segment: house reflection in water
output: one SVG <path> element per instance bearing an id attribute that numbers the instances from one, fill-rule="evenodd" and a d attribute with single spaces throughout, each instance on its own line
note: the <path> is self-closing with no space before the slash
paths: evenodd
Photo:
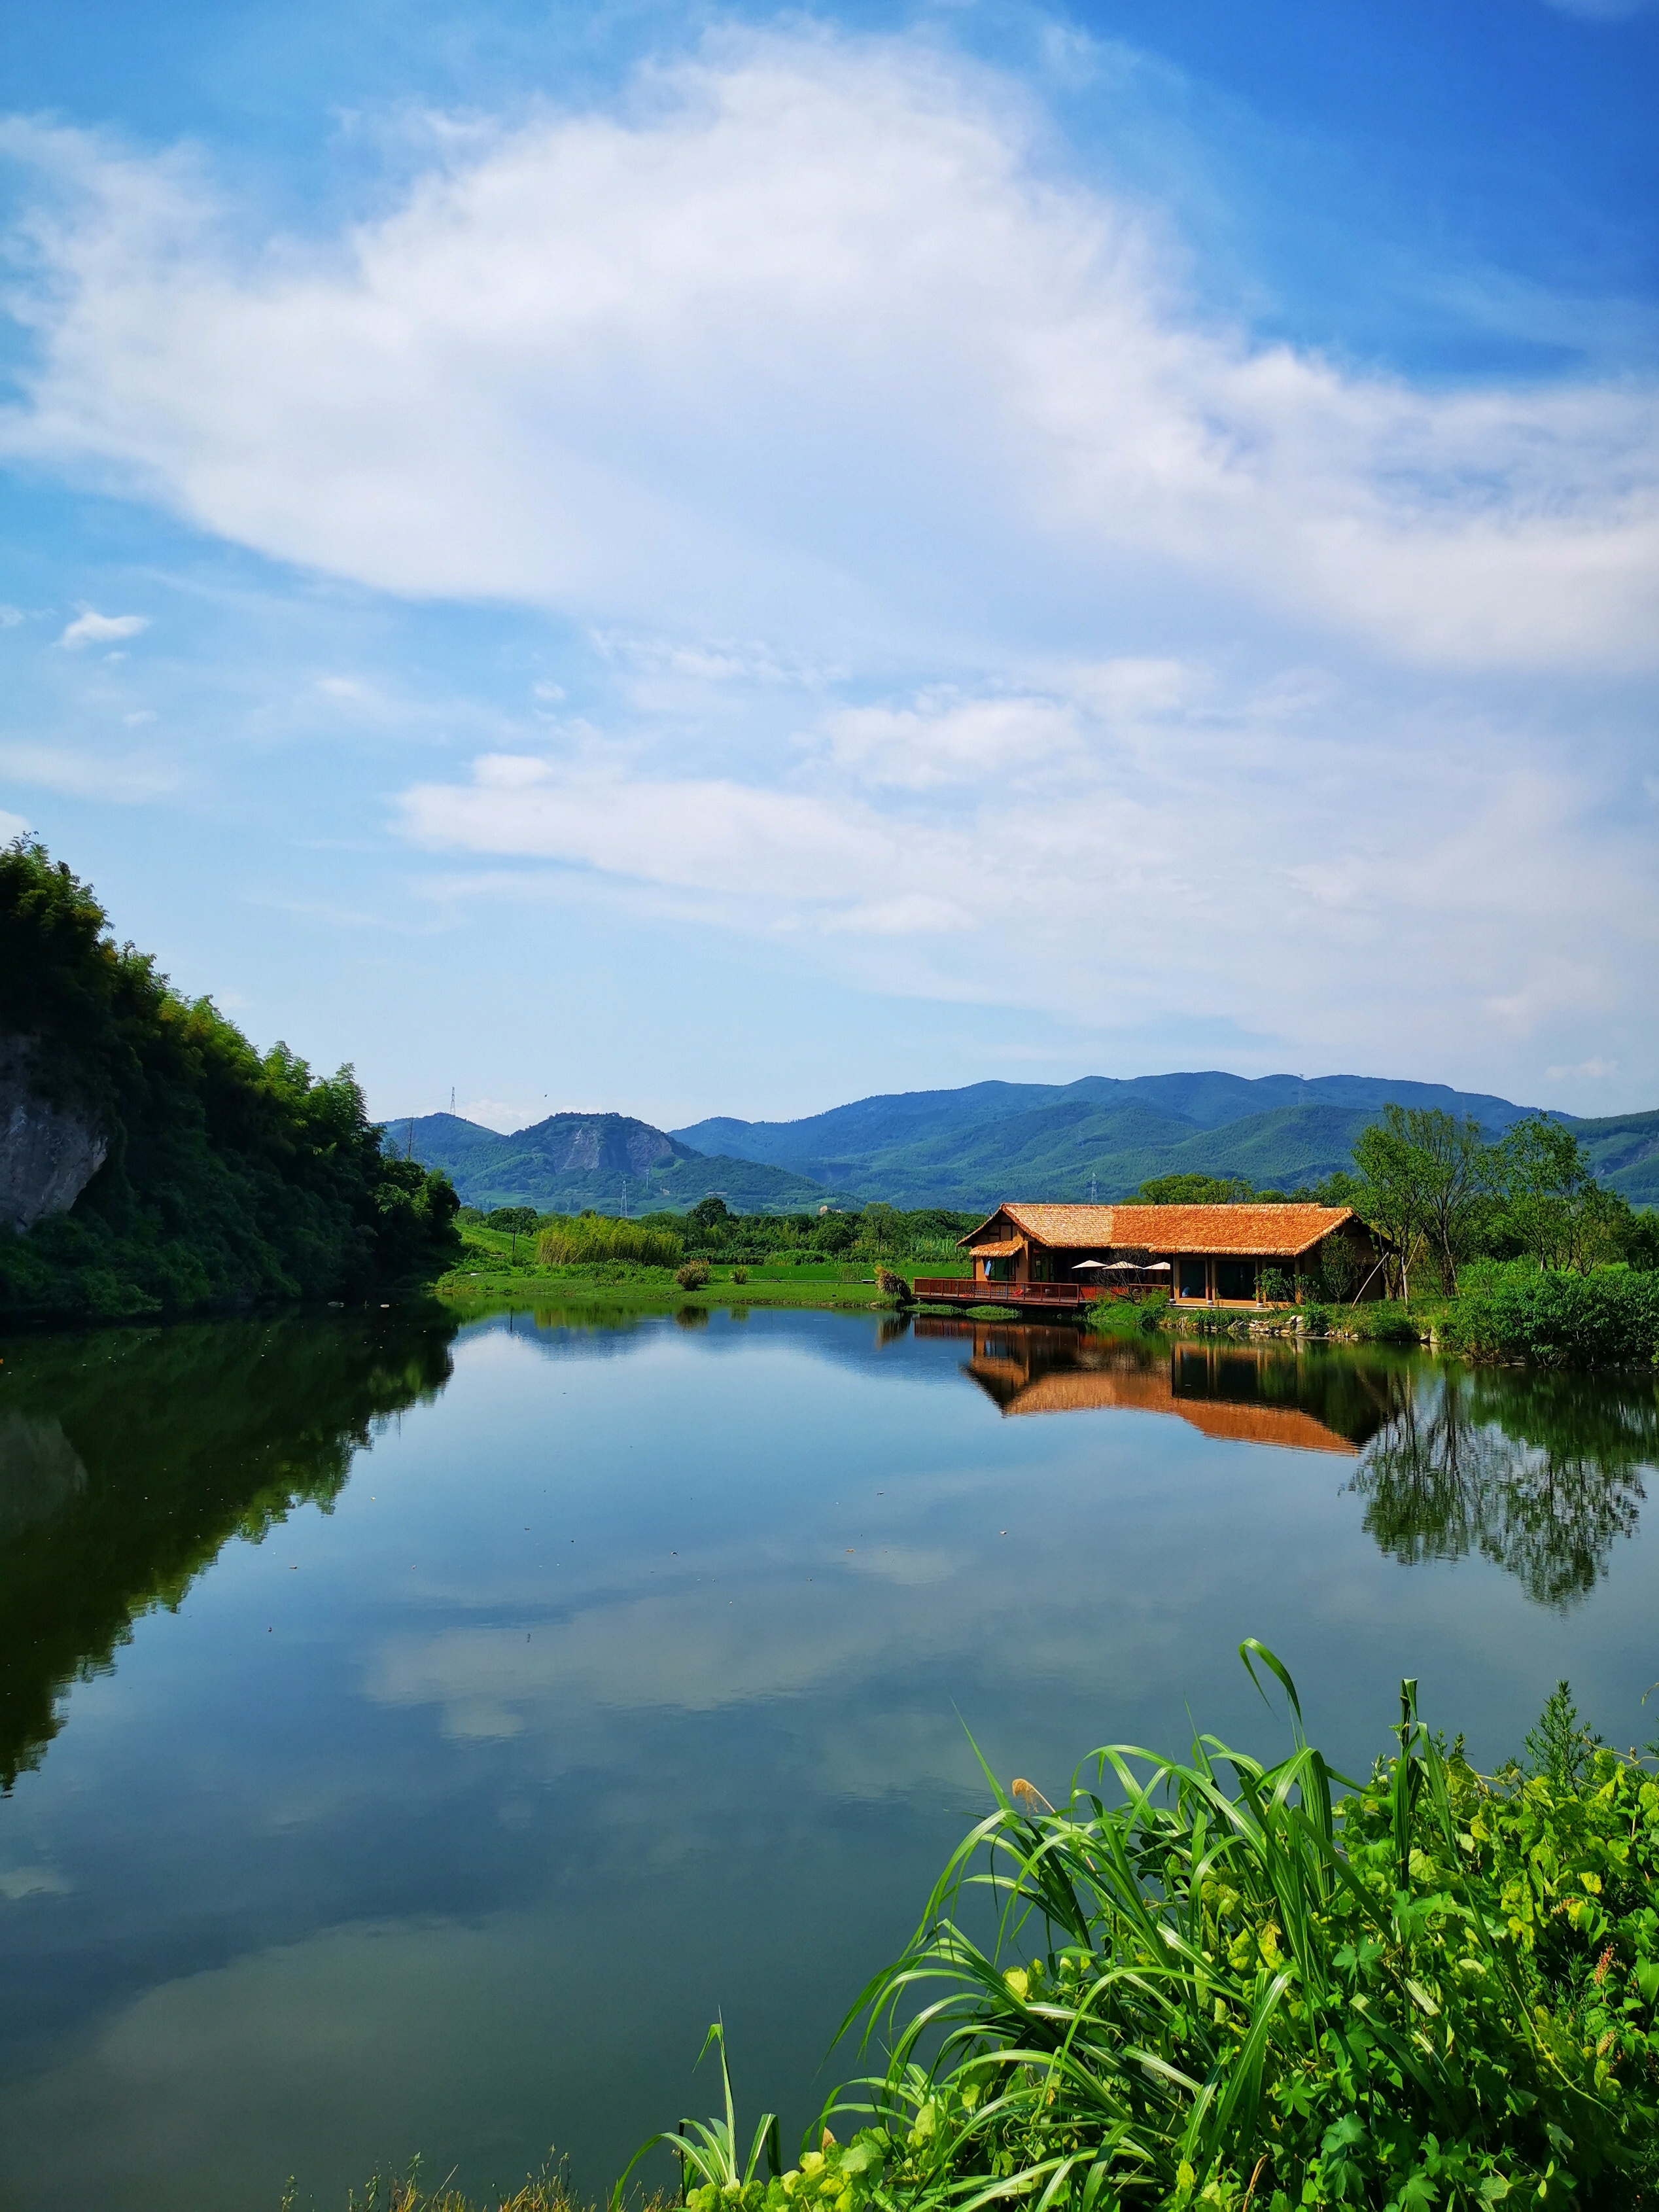
<path id="1" fill-rule="evenodd" d="M 1117 1408 L 1175 1415 L 1211 1437 L 1354 1456 L 1397 1413 L 1404 1379 L 1395 1368 L 1327 1361 L 1285 1348 L 1182 1342 L 1172 1346 L 1092 1340 L 1073 1329 L 975 1322 L 952 1317 L 921 1316 L 913 1324 L 918 1337 L 956 1337 L 972 1348 L 963 1369 L 1006 1416 Z"/>

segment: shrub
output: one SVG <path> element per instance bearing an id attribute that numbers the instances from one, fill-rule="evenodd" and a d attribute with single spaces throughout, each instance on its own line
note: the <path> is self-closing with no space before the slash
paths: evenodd
<path id="1" fill-rule="evenodd" d="M 837 2092 L 823 2116 L 866 2121 L 844 2148 L 828 2132 L 793 2171 L 764 2184 L 757 2176 L 763 2133 L 740 2170 L 732 2120 L 671 2139 L 703 2183 L 687 2197 L 693 2212 L 861 2211 L 941 2212 L 990 2205 L 1235 2212 L 1347 2206 L 1392 2212 L 1480 2212 L 1502 2203 L 1621 2209 L 1651 2204 L 1659 2185 L 1659 1787 L 1637 1760 L 1594 1748 L 1578 1787 L 1510 1770 L 1486 1779 L 1418 1720 L 1414 1683 L 1402 1684 L 1399 1750 L 1343 1799 L 1322 1755 L 1304 1741 L 1293 1684 L 1273 1654 L 1250 1643 L 1241 1656 L 1277 1675 L 1289 1698 L 1294 1747 L 1273 1767 L 1201 1736 L 1185 1763 L 1116 1745 L 1091 1756 L 1060 1810 L 1017 1779 L 952 1855 L 908 1949 L 871 1984 L 853 2017 L 892 2037 L 886 2070 Z"/>
<path id="2" fill-rule="evenodd" d="M 905 1278 L 884 1265 L 878 1264 L 875 1269 L 875 1285 L 882 1296 L 895 1298 L 904 1304 L 911 1303 L 912 1294 L 910 1284 Z"/>
<path id="3" fill-rule="evenodd" d="M 1449 1307 L 1440 1327 L 1443 1345 L 1474 1358 L 1513 1358 L 1544 1364 L 1589 1368 L 1659 1364 L 1659 1275 L 1618 1267 L 1598 1270 L 1588 1275 L 1535 1269 L 1523 1265 L 1486 1269 Z"/>
<path id="4" fill-rule="evenodd" d="M 738 1266 L 732 1268 L 731 1275 L 732 1281 L 737 1285 L 745 1285 L 749 1278 L 749 1271 L 745 1266 Z"/>
<path id="5" fill-rule="evenodd" d="M 701 1260 L 689 1260 L 679 1267 L 675 1276 L 675 1281 L 682 1290 L 693 1291 L 702 1289 L 708 1283 L 710 1272 L 708 1263 Z"/>

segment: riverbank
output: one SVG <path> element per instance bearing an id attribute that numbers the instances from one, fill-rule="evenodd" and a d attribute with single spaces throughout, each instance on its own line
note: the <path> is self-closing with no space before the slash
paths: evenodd
<path id="1" fill-rule="evenodd" d="M 1526 1263 L 1475 1263 L 1467 1270 L 1456 1297 L 1343 1304 L 1315 1303 L 1284 1309 L 1178 1308 L 1164 1297 L 1100 1302 L 1089 1310 L 1085 1325 L 1098 1334 L 1166 1333 L 1188 1335 L 1416 1346 L 1478 1363 L 1512 1362 L 1589 1371 L 1659 1366 L 1659 1273 L 1619 1266 L 1579 1273 L 1540 1271 Z M 463 1261 L 440 1279 L 436 1291 L 446 1304 L 462 1310 L 514 1297 L 538 1306 L 596 1303 L 609 1309 L 694 1310 L 730 1305 L 903 1310 L 905 1302 L 881 1283 L 888 1263 L 813 1255 L 755 1261 L 699 1263 L 701 1279 L 687 1286 L 674 1268 L 616 1261 L 548 1267 L 536 1261 L 532 1239 L 468 1226 Z M 990 1303 L 963 1310 L 967 1318 L 1026 1321 L 1038 1316 Z M 924 1269 L 899 1262 L 897 1274 L 906 1281 Z M 924 1271 L 937 1274 L 941 1263 L 929 1260 Z"/>
<path id="2" fill-rule="evenodd" d="M 1516 1761 L 1484 1776 L 1418 1715 L 1415 1681 L 1402 1682 L 1395 1747 L 1362 1785 L 1341 1784 L 1304 1737 L 1295 1683 L 1273 1654 L 1252 1641 L 1240 1653 L 1259 1689 L 1284 1696 L 1292 1748 L 1272 1767 L 1203 1736 L 1183 1759 L 1121 1747 L 1089 1755 L 1058 1809 L 1028 1781 L 985 1776 L 992 1806 L 947 1863 L 908 1946 L 866 1986 L 849 2014 L 888 2048 L 884 2069 L 832 2092 L 786 2172 L 771 2114 L 738 2125 L 718 2025 L 725 2116 L 651 2136 L 617 2189 L 653 2149 L 679 2158 L 690 2212 L 923 2212 L 994 2199 L 1065 2207 L 1140 2204 L 1151 2212 L 1530 2203 L 1571 2208 L 1650 2206 L 1659 2188 L 1659 1795 L 1646 1755 L 1602 1747 L 1559 1684 Z M 392 2185 L 390 2212 L 471 2212 L 463 2198 Z M 495 2212 L 574 2212 L 563 2191 L 532 2185 Z M 972 1891 L 992 1878 L 1005 1902 L 994 1928 L 972 1910 Z M 664 2115 L 689 2100 L 665 2087 Z"/>
<path id="3" fill-rule="evenodd" d="M 1437 1352 L 1478 1362 L 1511 1362 L 1588 1371 L 1659 1366 L 1659 1273 L 1619 1266 L 1578 1273 L 1540 1270 L 1526 1263 L 1475 1263 L 1467 1270 L 1455 1296 L 1339 1305 L 1316 1304 L 1267 1312 L 1220 1309 L 1182 1310 L 1166 1305 L 1146 1311 L 1146 1325 L 1188 1334 L 1421 1345 Z"/>

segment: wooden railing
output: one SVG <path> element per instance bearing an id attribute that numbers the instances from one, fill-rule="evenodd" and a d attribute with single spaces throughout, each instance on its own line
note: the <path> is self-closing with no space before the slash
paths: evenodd
<path id="1" fill-rule="evenodd" d="M 969 1278 L 917 1278 L 913 1285 L 913 1296 L 921 1303 L 1062 1307 L 1075 1307 L 1100 1295 L 1099 1291 L 1073 1284 L 999 1281 Z"/>

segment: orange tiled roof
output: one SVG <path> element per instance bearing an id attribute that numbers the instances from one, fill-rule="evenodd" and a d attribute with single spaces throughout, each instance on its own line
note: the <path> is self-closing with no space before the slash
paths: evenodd
<path id="1" fill-rule="evenodd" d="M 1156 1254 L 1203 1254 L 1245 1257 L 1290 1257 L 1304 1253 L 1352 1217 L 1350 1209 L 1306 1203 L 1097 1206 L 1018 1202 L 1006 1202 L 978 1229 L 959 1241 L 969 1248 L 1001 1218 L 1011 1221 L 1032 1243 L 1050 1248 L 1096 1249 L 1146 1248 Z"/>
<path id="2" fill-rule="evenodd" d="M 1183 1398 L 1174 1395 L 1167 1371 L 1140 1373 L 1081 1369 L 1051 1372 L 1024 1383 L 1000 1408 L 1006 1417 L 1112 1408 L 1173 1413 L 1209 1437 L 1354 1456 L 1358 1448 L 1310 1413 L 1297 1407 Z M 984 1381 L 1006 1382 L 1024 1374 L 1012 1362 L 977 1358 L 969 1363 L 969 1371 Z"/>
<path id="3" fill-rule="evenodd" d="M 1308 1413 L 1298 1408 L 1176 1399 L 1172 1401 L 1171 1411 L 1212 1438 L 1262 1443 L 1279 1447 L 1356 1456 L 1359 1448 Z"/>
<path id="4" fill-rule="evenodd" d="M 975 1244 L 971 1247 L 973 1256 L 983 1258 L 1010 1256 L 1022 1249 L 1021 1240 L 1014 1237 L 1001 1241 Z"/>

